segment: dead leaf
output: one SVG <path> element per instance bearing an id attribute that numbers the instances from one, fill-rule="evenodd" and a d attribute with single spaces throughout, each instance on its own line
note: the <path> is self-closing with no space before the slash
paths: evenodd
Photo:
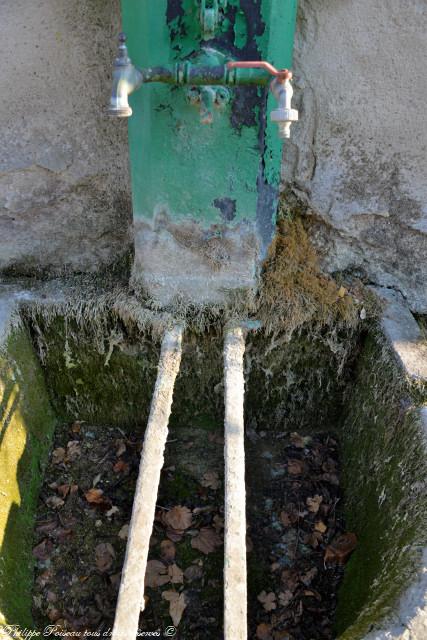
<path id="1" fill-rule="evenodd" d="M 311 442 L 312 438 L 309 436 L 302 436 L 296 432 L 292 432 L 290 436 L 290 440 L 293 446 L 303 449 L 304 448 Z"/>
<path id="2" fill-rule="evenodd" d="M 34 557 L 39 560 L 43 561 L 48 559 L 51 554 L 53 549 L 53 545 L 52 541 L 46 538 L 34 547 L 32 551 Z"/>
<path id="3" fill-rule="evenodd" d="M 289 474 L 295 476 L 303 474 L 305 470 L 305 465 L 301 460 L 295 459 L 290 459 L 287 464 L 287 469 Z"/>
<path id="4" fill-rule="evenodd" d="M 149 542 L 149 546 L 150 548 L 155 546 L 159 544 L 159 541 L 157 537 L 153 534 L 151 534 Z"/>
<path id="5" fill-rule="evenodd" d="M 46 569 L 37 579 L 36 581 L 38 585 L 42 588 L 43 588 L 52 581 L 52 580 L 54 576 L 54 571 L 51 569 Z"/>
<path id="6" fill-rule="evenodd" d="M 279 605 L 282 607 L 287 607 L 292 600 L 293 598 L 293 593 L 289 590 L 282 592 L 279 593 L 278 596 Z"/>
<path id="7" fill-rule="evenodd" d="M 340 287 L 337 293 L 338 293 L 338 297 L 342 298 L 346 295 L 347 291 L 345 287 L 341 286 Z"/>
<path id="8" fill-rule="evenodd" d="M 201 579 L 203 576 L 203 572 L 202 568 L 196 565 L 190 565 L 184 572 L 184 576 L 186 580 L 186 581 L 191 582 L 195 580 Z"/>
<path id="9" fill-rule="evenodd" d="M 329 457 L 324 463 L 323 461 L 322 467 L 323 471 L 329 473 L 335 473 L 337 470 L 337 463 L 333 459 Z"/>
<path id="10" fill-rule="evenodd" d="M 325 563 L 330 562 L 335 562 L 339 564 L 344 564 L 357 546 L 357 536 L 353 533 L 348 533 L 339 534 L 325 550 L 324 561 Z"/>
<path id="11" fill-rule="evenodd" d="M 126 452 L 126 446 L 124 440 L 120 439 L 119 438 L 116 442 L 117 446 L 116 453 L 116 455 L 118 458 Z"/>
<path id="12" fill-rule="evenodd" d="M 129 530 L 129 524 L 126 524 L 122 526 L 118 534 L 118 537 L 123 540 L 126 539 L 127 539 Z"/>
<path id="13" fill-rule="evenodd" d="M 299 579 L 297 574 L 294 570 L 290 569 L 284 569 L 281 574 L 281 580 L 286 590 L 290 590 L 288 591 L 294 592 L 297 587 L 299 583 Z"/>
<path id="14" fill-rule="evenodd" d="M 182 540 L 184 532 L 185 531 L 178 532 L 172 529 L 167 529 L 166 531 L 166 535 L 170 540 L 174 542 L 178 542 Z"/>
<path id="15" fill-rule="evenodd" d="M 82 421 L 75 421 L 71 426 L 71 431 L 74 433 L 79 434 L 81 430 Z"/>
<path id="16" fill-rule="evenodd" d="M 327 525 L 322 521 L 320 520 L 315 523 L 315 531 L 319 532 L 320 533 L 325 533 L 327 529 Z"/>
<path id="17" fill-rule="evenodd" d="M 301 576 L 301 581 L 305 586 L 309 586 L 318 573 L 318 571 L 316 567 L 314 567 Z"/>
<path id="18" fill-rule="evenodd" d="M 191 526 L 192 522 L 192 514 L 189 508 L 184 506 L 175 506 L 169 512 L 163 513 L 162 520 L 169 528 L 174 530 L 178 532 L 182 532 Z"/>
<path id="19" fill-rule="evenodd" d="M 129 471 L 130 465 L 121 459 L 120 459 L 113 465 L 113 470 L 115 473 L 119 473 L 123 472 L 124 473 Z"/>
<path id="20" fill-rule="evenodd" d="M 63 484 L 57 487 L 57 491 L 62 498 L 66 498 L 69 493 L 70 493 L 71 485 L 69 484 Z"/>
<path id="21" fill-rule="evenodd" d="M 73 461 L 80 456 L 81 452 L 81 446 L 79 441 L 73 440 L 74 441 L 69 441 L 67 444 L 67 450 L 66 455 L 67 461 Z"/>
<path id="22" fill-rule="evenodd" d="M 166 562 L 171 562 L 175 559 L 176 551 L 175 544 L 170 540 L 163 540 L 160 544 L 160 554 L 162 559 Z"/>
<path id="23" fill-rule="evenodd" d="M 52 532 L 51 536 L 61 544 L 67 541 L 73 533 L 71 529 L 66 529 L 62 527 L 58 527 Z"/>
<path id="24" fill-rule="evenodd" d="M 211 553 L 215 551 L 216 547 L 222 545 L 222 540 L 218 533 L 214 529 L 210 527 L 202 527 L 198 533 L 191 541 L 191 546 L 196 549 L 203 553 L 207 554 Z"/>
<path id="25" fill-rule="evenodd" d="M 183 613 L 186 607 L 185 597 L 185 593 L 183 592 L 179 594 L 174 591 L 162 591 L 162 598 L 166 600 L 170 603 L 169 610 L 169 614 L 172 620 L 175 627 L 178 627 L 180 622 L 182 618 Z"/>
<path id="26" fill-rule="evenodd" d="M 50 621 L 54 622 L 58 621 L 61 617 L 61 612 L 57 609 L 53 607 L 51 608 L 49 608 L 47 612 L 47 615 Z"/>
<path id="27" fill-rule="evenodd" d="M 51 496 L 46 499 L 46 505 L 54 509 L 58 509 L 64 505 L 64 500 L 63 500 L 58 496 Z"/>
<path id="28" fill-rule="evenodd" d="M 213 519 L 213 525 L 215 529 L 219 534 L 221 530 L 224 529 L 224 519 L 223 517 L 219 515 L 215 515 Z"/>
<path id="29" fill-rule="evenodd" d="M 291 518 L 289 514 L 287 512 L 283 511 L 280 514 L 280 520 L 284 527 L 290 527 L 292 524 Z"/>
<path id="30" fill-rule="evenodd" d="M 163 563 L 158 560 L 151 560 L 147 562 L 145 578 L 145 587 L 155 588 L 167 584 L 170 580 L 167 567 Z"/>
<path id="31" fill-rule="evenodd" d="M 317 513 L 321 504 L 323 500 L 323 496 L 317 494 L 313 497 L 309 497 L 306 499 L 306 503 L 309 511 L 313 513 Z"/>
<path id="32" fill-rule="evenodd" d="M 52 451 L 52 460 L 53 464 L 59 464 L 63 462 L 64 462 L 65 456 L 66 453 L 64 448 L 60 447 L 59 447 Z"/>
<path id="33" fill-rule="evenodd" d="M 304 540 L 304 543 L 309 545 L 314 548 L 318 547 L 323 538 L 321 533 L 317 531 L 313 531 L 311 534 L 307 534 Z"/>
<path id="34" fill-rule="evenodd" d="M 103 504 L 105 501 L 104 493 L 103 490 L 99 489 L 91 488 L 84 494 L 86 499 L 88 503 L 93 504 Z"/>
<path id="35" fill-rule="evenodd" d="M 211 505 L 206 505 L 208 506 L 199 507 L 195 507 L 192 511 L 193 515 L 197 515 L 209 513 L 211 513 L 216 509 Z"/>
<path id="36" fill-rule="evenodd" d="M 339 486 L 340 482 L 338 476 L 335 474 L 329 473 L 325 473 L 320 476 L 322 480 L 331 484 L 335 486 Z"/>
<path id="37" fill-rule="evenodd" d="M 49 533 L 55 529 L 58 525 L 58 520 L 55 515 L 54 520 L 45 520 L 41 522 L 40 523 L 36 528 L 36 532 L 46 534 L 44 533 Z"/>
<path id="38" fill-rule="evenodd" d="M 217 490 L 220 486 L 220 482 L 219 477 L 217 472 L 206 472 L 203 476 L 201 481 L 201 485 L 204 487 L 214 489 L 212 490 Z"/>
<path id="39" fill-rule="evenodd" d="M 168 567 L 168 575 L 170 579 L 170 582 L 174 584 L 182 584 L 184 580 L 183 579 L 183 571 L 175 564 L 173 564 Z"/>
<path id="40" fill-rule="evenodd" d="M 262 604 L 265 611 L 269 612 L 277 608 L 276 599 L 276 595 L 272 592 L 267 593 L 264 589 L 257 597 L 258 601 Z"/>
<path id="41" fill-rule="evenodd" d="M 271 633 L 272 629 L 272 627 L 270 624 L 262 623 L 257 626 L 256 635 L 257 639 L 260 640 L 273 640 Z"/>
<path id="42" fill-rule="evenodd" d="M 95 560 L 97 568 L 101 572 L 105 572 L 109 570 L 112 566 L 115 555 L 114 549 L 110 543 L 101 543 L 95 547 Z"/>
<path id="43" fill-rule="evenodd" d="M 121 579 L 121 572 L 114 574 L 109 576 L 110 582 L 114 589 L 118 590 L 120 585 Z"/>

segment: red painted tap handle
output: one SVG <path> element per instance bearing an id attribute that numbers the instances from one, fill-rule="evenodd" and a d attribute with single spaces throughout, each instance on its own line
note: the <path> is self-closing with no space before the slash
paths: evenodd
<path id="1" fill-rule="evenodd" d="M 292 72 L 287 69 L 277 70 L 274 66 L 269 63 L 265 61 L 233 61 L 227 63 L 227 69 L 242 68 L 259 68 L 263 69 L 267 71 L 273 76 L 277 77 L 279 80 L 284 81 L 288 80 L 292 78 Z"/>

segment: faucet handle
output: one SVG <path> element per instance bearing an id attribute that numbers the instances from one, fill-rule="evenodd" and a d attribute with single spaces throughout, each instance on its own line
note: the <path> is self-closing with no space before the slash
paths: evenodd
<path id="1" fill-rule="evenodd" d="M 121 32 L 118 37 L 118 55 L 115 60 L 114 65 L 115 67 L 120 66 L 125 66 L 131 64 L 131 60 L 128 55 L 128 51 L 126 43 L 127 39 L 127 36 L 125 32 Z"/>
<path id="2" fill-rule="evenodd" d="M 260 68 L 265 70 L 271 74 L 274 78 L 270 87 L 271 91 L 278 101 L 278 108 L 272 111 L 270 115 L 270 120 L 278 125 L 279 134 L 279 138 L 283 140 L 290 137 L 290 128 L 292 123 L 298 121 L 298 111 L 290 106 L 293 94 L 293 89 L 290 81 L 292 78 L 292 72 L 287 69 L 278 70 L 271 63 L 264 61 L 232 61 L 226 64 L 228 69 L 249 68 Z"/>
<path id="3" fill-rule="evenodd" d="M 113 87 L 107 112 L 109 116 L 122 117 L 130 117 L 132 114 L 132 110 L 128 103 L 128 96 L 130 92 L 130 86 L 138 72 L 134 67 L 128 55 L 128 50 L 126 44 L 127 37 L 125 33 L 121 32 L 118 37 L 118 54 L 114 61 L 113 68 Z"/>
<path id="4" fill-rule="evenodd" d="M 287 69 L 278 70 L 270 63 L 266 61 L 232 61 L 227 63 L 227 69 L 244 68 L 260 68 L 265 70 L 269 72 L 272 76 L 276 77 L 278 82 L 284 82 L 292 78 L 292 72 Z"/>

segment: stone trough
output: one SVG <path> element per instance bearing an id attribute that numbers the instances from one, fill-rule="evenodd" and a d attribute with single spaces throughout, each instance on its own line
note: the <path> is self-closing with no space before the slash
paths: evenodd
<path id="1" fill-rule="evenodd" d="M 398 294 L 385 289 L 375 291 L 385 302 L 382 320 L 359 333 L 343 336 L 334 343 L 329 336 L 302 331 L 290 338 L 268 335 L 262 330 L 247 332 L 245 362 L 245 434 L 282 429 L 308 434 L 314 431 L 332 431 L 340 445 L 345 502 L 347 528 L 358 536 L 358 545 L 348 563 L 340 590 L 334 637 L 346 640 L 385 638 L 421 639 L 427 637 L 427 588 L 425 533 L 427 508 L 425 496 L 427 421 L 427 347 L 417 323 Z M 142 434 L 147 421 L 159 363 L 161 339 L 169 321 L 135 304 L 120 305 L 101 295 L 80 306 L 59 289 L 30 290 L 4 285 L 0 295 L 0 638 L 19 637 L 17 630 L 33 629 L 31 591 L 34 577 L 32 538 L 37 500 L 56 425 L 61 421 L 86 420 L 93 424 L 117 425 L 125 432 Z M 209 414 L 224 422 L 223 327 L 200 332 L 188 327 L 183 334 L 181 367 L 176 380 L 169 430 L 179 438 L 179 425 L 190 416 Z M 248 457 L 246 473 L 252 463 Z"/>

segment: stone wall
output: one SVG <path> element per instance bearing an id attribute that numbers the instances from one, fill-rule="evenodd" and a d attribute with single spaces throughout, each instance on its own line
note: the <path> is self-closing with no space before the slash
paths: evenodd
<path id="1" fill-rule="evenodd" d="M 294 127 L 292 141 L 285 150 L 284 179 L 308 201 L 314 217 L 313 236 L 324 257 L 324 264 L 329 271 L 349 269 L 360 273 L 367 281 L 400 290 L 414 311 L 427 313 L 427 227 L 425 161 L 427 141 L 427 86 L 424 80 L 427 58 L 426 33 L 427 5 L 424 0 L 360 0 L 356 2 L 337 0 L 300 0 L 298 26 L 294 58 L 295 79 L 299 92 L 300 123 Z"/>
<path id="2" fill-rule="evenodd" d="M 118 260 L 129 246 L 129 224 L 131 217 L 126 123 L 111 121 L 105 114 L 110 84 L 111 64 L 115 50 L 115 37 L 120 27 L 119 0 L 37 0 L 4 0 L 0 5 L 2 99 L 0 105 L 0 269 L 27 274 L 37 272 L 92 271 Z"/>
<path id="3" fill-rule="evenodd" d="M 424 0 L 361 0 L 354 2 L 339 0 L 300 0 L 294 66 L 301 122 L 294 127 L 292 140 L 285 150 L 284 181 L 308 202 L 313 216 L 312 237 L 322 253 L 324 266 L 330 271 L 351 270 L 372 283 L 400 290 L 413 311 L 427 313 L 427 213 L 423 210 L 427 189 L 423 178 L 427 137 L 426 115 L 427 87 L 423 80 L 427 53 L 425 38 L 427 6 Z M 94 271 L 119 259 L 131 247 L 130 228 L 131 214 L 126 122 L 109 121 L 103 111 L 110 87 L 110 71 L 119 23 L 119 0 L 40 0 L 36 3 L 25 0 L 4 0 L 0 5 L 0 19 L 3 53 L 0 62 L 3 96 L 0 109 L 0 271 L 30 274 L 35 272 Z"/>

